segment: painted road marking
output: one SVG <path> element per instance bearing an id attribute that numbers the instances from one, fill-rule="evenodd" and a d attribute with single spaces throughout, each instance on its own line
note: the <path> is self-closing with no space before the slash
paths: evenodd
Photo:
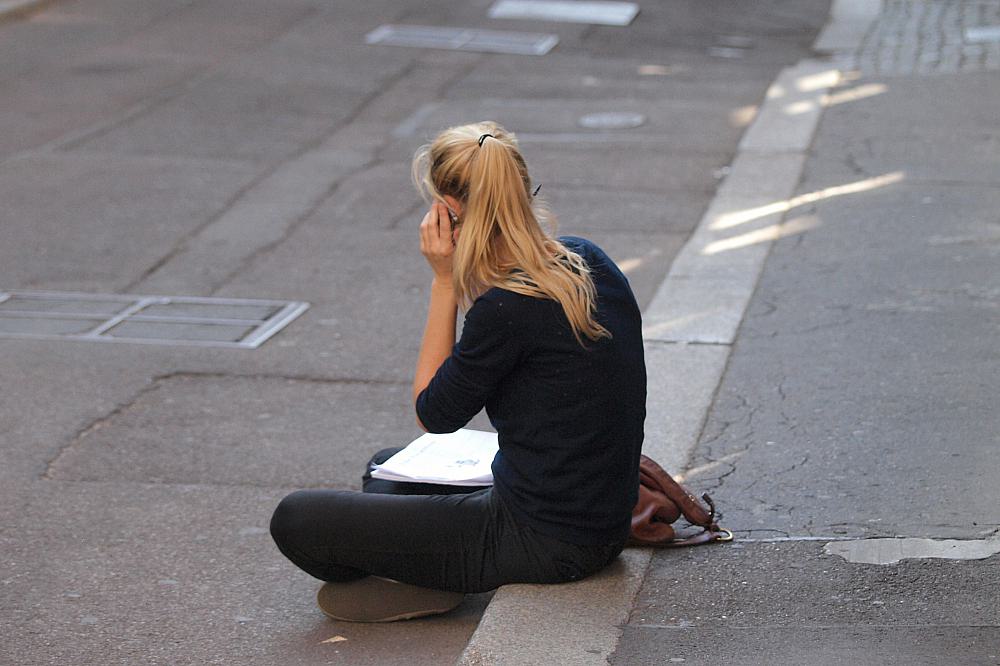
<path id="1" fill-rule="evenodd" d="M 852 563 L 878 564 L 883 565 L 894 564 L 904 559 L 918 559 L 933 558 L 963 560 L 984 559 L 1000 552 L 1000 536 L 986 539 L 972 540 L 913 538 L 880 538 L 830 542 L 823 548 L 827 554 L 837 555 Z"/>

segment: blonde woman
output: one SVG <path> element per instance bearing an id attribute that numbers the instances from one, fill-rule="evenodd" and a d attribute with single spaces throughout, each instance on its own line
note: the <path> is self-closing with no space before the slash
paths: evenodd
<path id="1" fill-rule="evenodd" d="M 427 321 L 413 383 L 413 395 L 418 424 L 430 432 L 454 432 L 484 407 L 499 436 L 500 450 L 493 463 L 494 487 L 486 489 L 390 484 L 365 477 L 365 491 L 301 490 L 283 499 L 272 517 L 271 532 L 280 550 L 299 567 L 327 583 L 319 590 L 319 607 L 332 618 L 359 621 L 384 621 L 445 612 L 461 602 L 463 594 L 486 591 L 508 583 L 556 583 L 581 579 L 602 569 L 618 556 L 626 540 L 637 495 L 639 454 L 643 438 L 646 380 L 638 308 L 625 276 L 597 246 L 581 238 L 554 238 L 545 232 L 548 214 L 535 200 L 527 168 L 514 136 L 493 122 L 448 128 L 415 155 L 414 179 L 431 204 L 420 226 L 420 248 L 433 271 Z M 465 311 L 462 335 L 455 344 L 456 316 L 460 307 Z M 388 449 L 372 459 L 377 463 L 393 452 Z"/>

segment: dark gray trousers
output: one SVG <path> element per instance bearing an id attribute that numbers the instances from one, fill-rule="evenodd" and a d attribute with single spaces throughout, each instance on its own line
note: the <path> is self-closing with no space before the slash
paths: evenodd
<path id="1" fill-rule="evenodd" d="M 370 478 L 371 464 L 381 462 L 400 449 L 387 449 L 374 456 L 364 477 L 364 492 L 317 489 L 296 491 L 282 499 L 271 518 L 271 533 L 280 551 L 302 570 L 324 581 L 348 581 L 372 574 L 424 587 L 467 593 L 488 591 L 508 583 L 557 583 L 581 579 L 607 566 L 622 551 L 623 543 L 587 546 L 564 542 L 518 524 L 493 489 L 388 482 Z"/>

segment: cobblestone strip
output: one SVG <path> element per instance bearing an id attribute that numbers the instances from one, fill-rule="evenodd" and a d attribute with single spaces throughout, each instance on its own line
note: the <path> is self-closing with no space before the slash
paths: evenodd
<path id="1" fill-rule="evenodd" d="M 901 75 L 1000 70 L 1000 0 L 885 0 L 881 15 L 863 41 L 858 57 L 858 67 L 863 73 Z"/>

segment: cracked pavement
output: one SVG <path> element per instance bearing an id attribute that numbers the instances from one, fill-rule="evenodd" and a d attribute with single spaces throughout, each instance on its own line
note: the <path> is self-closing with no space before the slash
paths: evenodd
<path id="1" fill-rule="evenodd" d="M 1000 385 L 1000 274 L 997 270 L 1000 197 L 999 133 L 994 111 L 1000 100 L 1000 75 L 968 72 L 946 76 L 861 79 L 855 83 L 877 83 L 880 94 L 829 107 L 823 114 L 797 194 L 801 196 L 891 173 L 902 174 L 895 182 L 818 200 L 785 216 L 811 215 L 819 224 L 775 242 L 738 334 L 725 373 L 685 477 L 692 490 L 709 492 L 722 514 L 721 524 L 737 534 L 734 544 L 656 553 L 612 663 L 763 664 L 1000 664 L 1000 556 L 968 561 L 916 559 L 889 565 L 854 564 L 823 551 L 825 541 L 877 537 L 984 539 L 1000 531 L 1000 412 L 996 408 Z"/>

